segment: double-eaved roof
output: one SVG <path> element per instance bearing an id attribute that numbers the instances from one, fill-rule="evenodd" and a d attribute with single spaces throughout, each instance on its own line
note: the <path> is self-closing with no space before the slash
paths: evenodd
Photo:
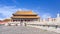
<path id="1" fill-rule="evenodd" d="M 41 17 L 37 16 L 37 14 L 32 12 L 33 11 L 17 11 L 17 12 L 13 14 L 12 18 L 39 18 Z"/>

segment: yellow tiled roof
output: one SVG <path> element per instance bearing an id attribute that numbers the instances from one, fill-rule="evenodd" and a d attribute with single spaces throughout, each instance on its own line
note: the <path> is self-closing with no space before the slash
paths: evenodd
<path id="1" fill-rule="evenodd" d="M 38 14 L 31 12 L 33 11 L 17 11 L 16 14 L 15 12 L 11 18 L 40 18 L 40 17 L 36 15 Z M 16 16 L 19 15 L 21 16 Z M 23 16 L 22 17 L 22 15 L 23 15 Z"/>
<path id="2" fill-rule="evenodd" d="M 17 12 L 13 14 L 17 15 L 15 14 L 22 15 L 29 15 L 32 14 L 30 15 L 36 14 L 31 11 L 17 11 Z"/>
<path id="3" fill-rule="evenodd" d="M 2 21 L 6 22 L 11 21 L 11 19 L 5 19 Z"/>

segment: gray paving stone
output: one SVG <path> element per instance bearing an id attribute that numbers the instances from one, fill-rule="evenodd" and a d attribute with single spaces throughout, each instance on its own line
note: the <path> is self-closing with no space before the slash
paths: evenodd
<path id="1" fill-rule="evenodd" d="M 57 33 L 48 31 L 39 29 L 37 28 L 30 27 L 18 26 L 0 26 L 0 34 L 59 34 Z"/>

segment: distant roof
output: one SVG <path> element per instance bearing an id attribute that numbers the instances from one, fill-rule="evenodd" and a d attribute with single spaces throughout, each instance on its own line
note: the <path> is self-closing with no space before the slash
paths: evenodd
<path id="1" fill-rule="evenodd" d="M 34 13 L 31 11 L 16 11 L 18 12 L 14 13 L 14 15 L 36 15 L 36 13 Z"/>
<path id="2" fill-rule="evenodd" d="M 7 22 L 11 21 L 11 19 L 5 19 L 2 21 Z"/>

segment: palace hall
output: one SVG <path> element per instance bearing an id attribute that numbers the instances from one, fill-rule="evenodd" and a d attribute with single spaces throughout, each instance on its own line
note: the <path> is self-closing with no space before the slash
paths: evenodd
<path id="1" fill-rule="evenodd" d="M 40 19 L 41 18 L 37 15 L 39 14 L 37 14 L 32 11 L 18 11 L 12 14 L 13 16 L 12 15 L 11 19 L 13 22 L 17 22 L 26 21 L 24 22 L 28 21 L 26 22 L 33 21 L 39 21 Z"/>

